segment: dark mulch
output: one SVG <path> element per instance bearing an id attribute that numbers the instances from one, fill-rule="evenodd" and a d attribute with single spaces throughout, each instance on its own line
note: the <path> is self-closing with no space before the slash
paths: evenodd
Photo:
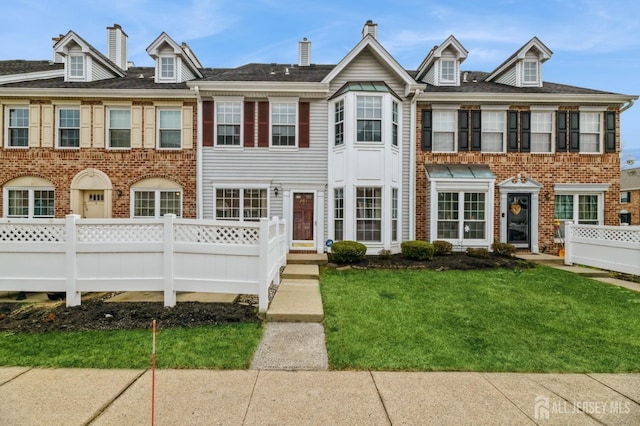
<path id="1" fill-rule="evenodd" d="M 158 329 L 193 327 L 245 322 L 260 322 L 255 306 L 238 303 L 230 304 L 218 303 L 178 302 L 174 307 L 168 308 L 157 302 L 135 302 L 117 303 L 104 301 L 111 295 L 104 296 L 81 302 L 80 306 L 66 307 L 64 302 L 31 304 L 27 303 L 0 303 L 0 332 L 29 332 L 74 331 L 132 329 L 149 329 L 155 318 Z M 471 257 L 463 253 L 454 253 L 444 256 L 437 256 L 431 261 L 416 261 L 405 259 L 400 254 L 387 257 L 369 256 L 363 261 L 351 266 L 353 268 L 431 269 L 440 271 L 454 269 L 462 270 L 504 268 L 529 268 L 531 264 L 513 257 L 502 257 L 490 256 L 486 258 Z"/>

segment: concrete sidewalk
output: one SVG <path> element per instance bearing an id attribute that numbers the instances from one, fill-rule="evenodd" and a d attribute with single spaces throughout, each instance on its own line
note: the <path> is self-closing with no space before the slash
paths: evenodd
<path id="1" fill-rule="evenodd" d="M 327 372 L 307 371 L 276 371 L 158 370 L 155 375 L 155 425 L 250 425 L 275 424 L 279 425 L 352 424 L 382 425 L 389 424 L 488 424 L 623 425 L 640 424 L 640 374 L 552 374 L 334 371 Z M 151 370 L 39 369 L 4 367 L 0 369 L 0 425 L 123 425 L 151 423 Z"/>

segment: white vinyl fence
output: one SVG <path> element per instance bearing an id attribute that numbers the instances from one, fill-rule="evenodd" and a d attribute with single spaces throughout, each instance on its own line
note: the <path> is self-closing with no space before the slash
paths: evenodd
<path id="1" fill-rule="evenodd" d="M 640 275 L 640 226 L 613 226 L 583 225 L 567 223 L 565 227 L 565 264 L 570 265 L 575 263 L 628 274 Z"/>
<path id="2" fill-rule="evenodd" d="M 82 219 L 77 215 L 69 215 L 64 219 L 0 219 L 0 291 L 51 292 L 65 292 L 67 307 L 81 304 L 81 293 L 103 291 L 164 291 L 164 306 L 175 306 L 177 292 L 237 293 L 258 295 L 260 312 L 266 311 L 268 306 L 268 289 L 272 282 L 279 284 L 280 267 L 285 265 L 287 249 L 284 220 L 264 218 L 257 222 L 218 221 L 179 219 L 172 215 L 166 215 L 160 219 Z"/>

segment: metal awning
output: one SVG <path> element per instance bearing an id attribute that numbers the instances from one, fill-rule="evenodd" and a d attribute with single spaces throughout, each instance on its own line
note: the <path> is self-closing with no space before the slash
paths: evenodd
<path id="1" fill-rule="evenodd" d="M 490 179 L 495 179 L 496 177 L 487 165 L 471 165 L 449 164 L 430 164 L 425 166 L 426 171 L 429 179 L 481 179 L 485 180 Z"/>

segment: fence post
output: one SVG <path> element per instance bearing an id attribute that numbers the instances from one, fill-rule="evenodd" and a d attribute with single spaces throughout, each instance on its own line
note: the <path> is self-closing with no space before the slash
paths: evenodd
<path id="1" fill-rule="evenodd" d="M 165 214 L 163 218 L 163 267 L 164 287 L 163 291 L 164 299 L 164 306 L 171 307 L 175 306 L 176 302 L 176 292 L 174 286 L 174 228 L 176 215 L 172 214 Z"/>
<path id="2" fill-rule="evenodd" d="M 65 217 L 66 247 L 65 259 L 66 273 L 66 307 L 81 305 L 81 293 L 77 289 L 77 235 L 76 220 L 80 219 L 81 215 L 70 214 Z"/>
<path id="3" fill-rule="evenodd" d="M 270 283 L 268 278 L 269 276 L 268 252 L 269 248 L 269 218 L 260 218 L 259 239 L 259 257 L 258 290 L 258 304 L 260 313 L 266 312 L 268 308 L 269 302 L 268 292 Z"/>
<path id="4" fill-rule="evenodd" d="M 564 222 L 564 234 L 565 256 L 564 261 L 565 265 L 573 265 L 572 258 L 573 245 L 572 238 L 572 230 L 573 222 L 569 221 Z"/>

